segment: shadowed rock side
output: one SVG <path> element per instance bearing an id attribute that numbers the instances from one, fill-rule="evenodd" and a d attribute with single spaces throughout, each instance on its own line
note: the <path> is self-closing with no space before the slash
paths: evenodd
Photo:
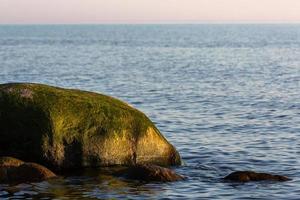
<path id="1" fill-rule="evenodd" d="M 58 88 L 39 84 L 6 84 L 0 85 L 0 156 L 13 156 L 28 161 L 40 163 L 53 169 L 61 169 L 102 166 L 119 165 L 133 165 L 137 163 L 148 163 L 168 166 L 169 165 L 179 165 L 181 162 L 180 157 L 177 151 L 163 136 L 154 125 L 143 113 L 123 102 L 111 97 L 95 93 L 76 90 Z"/>
<path id="2" fill-rule="evenodd" d="M 26 163 L 20 160 L 14 158 L 8 157 L 1 157 L 0 160 L 0 183 L 12 183 L 33 182 L 37 182 L 45 180 L 56 177 L 56 175 L 48 169 L 38 164 L 34 163 Z"/>
<path id="3" fill-rule="evenodd" d="M 233 181 L 240 182 L 259 181 L 285 181 L 292 180 L 287 177 L 279 175 L 274 175 L 266 173 L 259 173 L 251 171 L 238 171 L 230 174 L 223 179 Z"/>
<path id="4" fill-rule="evenodd" d="M 154 165 L 145 164 L 143 165 L 136 165 L 128 169 L 126 174 L 128 179 L 133 179 L 145 181 L 153 181 L 166 182 L 170 182 L 182 180 L 184 179 L 184 177 L 175 173 L 173 170 Z"/>

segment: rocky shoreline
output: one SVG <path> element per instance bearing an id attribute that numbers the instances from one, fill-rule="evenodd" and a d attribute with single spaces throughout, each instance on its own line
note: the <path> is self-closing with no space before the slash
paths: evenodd
<path id="1" fill-rule="evenodd" d="M 15 158 L 9 157 L 0 157 L 0 184 L 15 184 L 27 182 L 38 182 L 59 177 L 55 173 L 43 166 L 35 163 L 28 163 Z M 174 171 L 168 168 L 163 167 L 151 164 L 139 164 L 137 165 L 128 166 L 114 175 L 124 177 L 127 179 L 131 179 L 149 182 L 167 182 L 182 181 L 188 178 L 178 174 Z M 277 181 L 282 182 L 292 180 L 289 178 L 281 175 L 277 175 L 265 173 L 260 173 L 252 171 L 236 171 L 223 178 L 224 180 L 234 182 L 239 182 L 243 183 L 253 181 Z"/>
<path id="2" fill-rule="evenodd" d="M 117 165 L 126 166 L 127 170 L 123 172 L 127 178 L 148 181 L 155 181 L 164 182 L 184 180 L 186 178 L 165 167 L 181 165 L 181 158 L 174 146 L 168 142 L 146 115 L 126 103 L 114 98 L 100 94 L 78 90 L 66 89 L 39 84 L 25 83 L 0 84 L 0 183 L 35 182 L 57 177 L 54 172 L 60 173 L 64 170 L 73 169 L 82 169 L 88 167 L 96 168 Z M 283 176 L 247 171 L 239 171 L 226 176 L 225 180 L 242 182 L 267 180 L 272 181 L 286 181 L 291 179 Z"/>

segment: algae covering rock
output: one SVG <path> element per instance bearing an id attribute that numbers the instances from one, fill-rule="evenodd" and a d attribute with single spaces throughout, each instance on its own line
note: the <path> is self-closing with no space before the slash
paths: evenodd
<path id="1" fill-rule="evenodd" d="M 91 167 L 117 165 L 132 165 L 142 163 L 148 163 L 162 165 L 177 165 L 181 162 L 180 157 L 177 151 L 163 136 L 150 120 L 143 113 L 123 102 L 111 97 L 95 93 L 77 90 L 59 88 L 40 84 L 20 83 L 13 84 L 4 84 L 0 85 L 0 156 L 13 156 L 27 161 L 36 162 L 57 169 Z"/>
<path id="2" fill-rule="evenodd" d="M 12 183 L 33 182 L 38 182 L 52 178 L 56 177 L 56 176 L 53 172 L 46 168 L 38 164 L 34 163 L 26 163 L 20 160 L 10 157 L 0 157 L 0 183 Z"/>

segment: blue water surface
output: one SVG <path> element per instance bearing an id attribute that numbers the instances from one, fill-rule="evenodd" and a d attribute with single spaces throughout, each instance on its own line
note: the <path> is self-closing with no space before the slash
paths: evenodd
<path id="1" fill-rule="evenodd" d="M 29 183 L 17 185 L 0 185 L 0 199 L 143 199 L 300 199 L 300 25 L 220 25 L 30 25 L 22 26 L 4 25 L 0 26 L 0 83 L 13 82 L 35 82 L 70 88 L 75 88 L 104 93 L 126 101 L 147 114 L 171 143 L 175 145 L 182 157 L 185 165 L 175 168 L 177 172 L 186 176 L 188 180 L 171 183 L 146 183 L 130 181 L 96 172 L 87 172 L 82 175 L 66 177 L 39 183 Z M 288 175 L 293 181 L 279 183 L 269 182 L 256 182 L 241 184 L 224 182 L 221 178 L 234 170 L 251 170 Z"/>

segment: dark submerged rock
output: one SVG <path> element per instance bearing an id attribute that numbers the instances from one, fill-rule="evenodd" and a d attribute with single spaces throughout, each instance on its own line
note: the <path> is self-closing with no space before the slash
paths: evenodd
<path id="1" fill-rule="evenodd" d="M 4 84 L 0 85 L 0 156 L 13 156 L 27 161 L 39 163 L 52 169 L 72 169 L 86 167 L 93 167 L 117 165 L 132 165 L 142 163 L 149 163 L 167 166 L 172 165 L 179 165 L 181 161 L 179 154 L 176 150 L 164 137 L 149 119 L 143 113 L 123 102 L 114 98 L 99 94 L 77 90 L 65 89 L 38 84 L 22 83 L 16 84 Z"/>
<path id="2" fill-rule="evenodd" d="M 252 171 L 238 171 L 230 174 L 223 179 L 233 181 L 240 182 L 259 181 L 285 181 L 292 180 L 287 177 L 279 175 L 274 175 L 266 173 L 259 173 Z"/>
<path id="3" fill-rule="evenodd" d="M 38 182 L 52 178 L 56 177 L 56 176 L 53 172 L 46 168 L 38 164 L 34 163 L 26 163 L 20 160 L 14 158 L 8 157 L 1 157 L 0 160 L 0 183 L 12 183 L 33 182 Z"/>
<path id="4" fill-rule="evenodd" d="M 166 182 L 170 182 L 182 180 L 185 178 L 183 176 L 179 175 L 172 170 L 170 169 L 154 165 L 146 164 L 139 164 L 141 165 L 136 165 L 132 167 L 129 168 L 127 172 L 127 178 L 132 179 L 140 180 L 145 181 L 153 181 Z"/>

